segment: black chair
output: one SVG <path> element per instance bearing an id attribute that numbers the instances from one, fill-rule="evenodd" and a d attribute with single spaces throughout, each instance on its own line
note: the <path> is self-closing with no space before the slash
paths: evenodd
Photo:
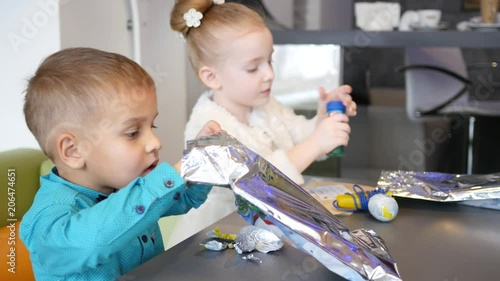
<path id="1" fill-rule="evenodd" d="M 483 85 L 476 85 L 468 78 L 468 72 L 484 68 L 495 69 L 499 66 L 496 62 L 474 64 L 467 67 L 460 48 L 408 48 L 406 52 L 406 65 L 396 69 L 396 72 L 405 72 L 406 96 L 406 106 L 408 117 L 415 122 L 421 122 L 432 119 L 448 116 L 462 119 L 462 129 L 466 130 L 466 172 L 470 174 L 474 172 L 473 161 L 474 145 L 476 141 L 476 123 L 478 117 L 500 117 L 500 101 L 489 100 L 487 95 L 479 99 L 471 99 L 471 92 L 477 92 L 480 87 L 487 87 Z M 496 85 L 487 85 L 492 95 L 491 88 Z"/>

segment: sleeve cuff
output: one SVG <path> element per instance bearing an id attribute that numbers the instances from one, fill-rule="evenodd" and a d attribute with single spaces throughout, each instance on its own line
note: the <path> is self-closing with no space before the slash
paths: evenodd
<path id="1" fill-rule="evenodd" d="M 172 194 L 173 197 L 180 196 L 185 192 L 186 186 L 185 182 L 178 172 L 170 165 L 168 163 L 162 162 L 152 171 L 143 178 L 138 178 L 137 180 L 139 184 L 146 188 L 149 193 L 155 198 L 160 198 Z M 178 193 L 180 195 L 175 195 Z"/>

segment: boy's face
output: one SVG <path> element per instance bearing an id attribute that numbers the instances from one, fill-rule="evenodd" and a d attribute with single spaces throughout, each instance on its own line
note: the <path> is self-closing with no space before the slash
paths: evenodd
<path id="1" fill-rule="evenodd" d="M 161 147 L 161 143 L 154 131 L 154 121 L 157 115 L 157 101 L 155 91 L 142 89 L 135 91 L 129 89 L 124 92 L 117 94 L 107 108 L 101 108 L 102 118 L 93 124 L 91 129 L 92 141 L 88 141 L 85 154 L 84 178 L 80 179 L 83 186 L 106 193 L 114 188 L 120 189 L 124 187 L 137 177 L 144 176 L 156 167 L 159 159 L 159 151 Z"/>
<path id="2" fill-rule="evenodd" d="M 217 80 L 222 88 L 218 91 L 221 97 L 225 99 L 224 105 L 232 104 L 236 107 L 253 107 L 265 104 L 269 100 L 272 83 L 274 79 L 274 72 L 271 64 L 273 49 L 273 42 L 272 35 L 267 28 L 261 28 L 239 37 L 234 40 L 228 40 L 221 51 L 224 56 L 223 62 L 215 66 Z"/>

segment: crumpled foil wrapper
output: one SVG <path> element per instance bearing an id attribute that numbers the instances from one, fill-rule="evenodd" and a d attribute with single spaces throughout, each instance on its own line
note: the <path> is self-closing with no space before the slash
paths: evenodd
<path id="1" fill-rule="evenodd" d="M 500 173 L 481 175 L 467 175 L 430 172 L 398 171 L 382 171 L 381 175 L 378 182 L 379 187 L 390 190 L 393 196 L 443 202 L 462 201 L 477 200 L 500 201 L 500 183 Z"/>
<path id="2" fill-rule="evenodd" d="M 206 249 L 214 251 L 222 251 L 228 248 L 229 243 L 225 242 L 218 241 L 214 240 L 212 240 L 205 243 L 201 244 L 200 245 L 204 246 Z"/>
<path id="3" fill-rule="evenodd" d="M 235 241 L 235 248 L 238 253 L 241 254 L 244 252 L 250 252 L 256 250 L 263 253 L 267 253 L 271 251 L 276 251 L 282 248 L 284 244 L 277 235 L 270 231 L 265 229 L 250 225 L 242 228 L 240 230 Z"/>
<path id="4" fill-rule="evenodd" d="M 362 229 L 351 232 L 332 214 L 306 191 L 287 177 L 280 171 L 257 154 L 226 133 L 223 132 L 188 142 L 182 162 L 181 174 L 186 181 L 230 187 L 235 194 L 239 214 L 250 224 L 267 226 L 269 230 L 299 249 L 315 258 L 333 272 L 349 280 L 365 280 L 390 281 L 401 280 L 396 263 L 389 253 L 382 239 L 372 231 Z"/>

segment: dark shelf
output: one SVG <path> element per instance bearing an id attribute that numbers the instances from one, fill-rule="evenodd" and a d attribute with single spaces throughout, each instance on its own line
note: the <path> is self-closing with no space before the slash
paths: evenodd
<path id="1" fill-rule="evenodd" d="M 405 32 L 394 31 L 384 32 L 365 32 L 360 30 L 352 31 L 307 31 L 299 30 L 283 31 L 273 30 L 274 44 L 335 44 L 347 47 L 357 47 L 361 48 L 368 47 L 448 47 L 475 48 L 500 48 L 500 32 L 492 31 L 487 32 L 473 31 L 437 31 Z"/>

